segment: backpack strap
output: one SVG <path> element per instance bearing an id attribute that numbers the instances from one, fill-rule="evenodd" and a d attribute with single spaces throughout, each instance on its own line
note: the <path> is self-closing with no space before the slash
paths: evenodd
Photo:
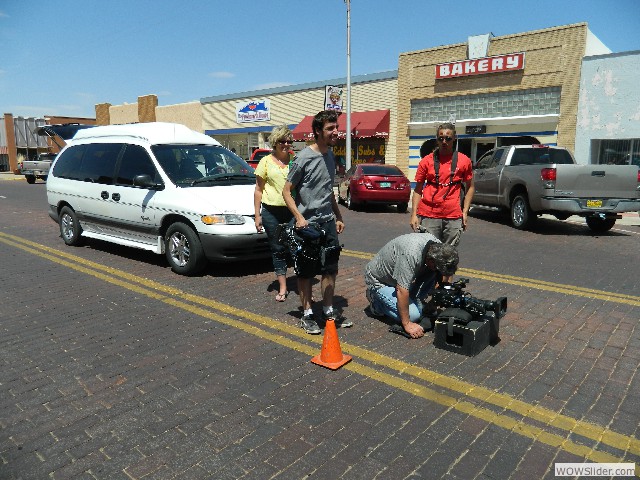
<path id="1" fill-rule="evenodd" d="M 453 152 L 452 157 L 451 166 L 450 177 L 448 185 L 448 189 L 444 196 L 443 195 L 443 200 L 446 199 L 451 190 L 453 184 L 456 183 L 463 183 L 460 181 L 454 182 L 454 176 L 456 171 L 458 158 L 458 153 L 457 149 Z"/>

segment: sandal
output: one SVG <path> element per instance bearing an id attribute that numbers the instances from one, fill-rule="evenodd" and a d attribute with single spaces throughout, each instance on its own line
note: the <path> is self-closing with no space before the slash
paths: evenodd
<path id="1" fill-rule="evenodd" d="M 289 293 L 288 291 L 284 293 L 278 293 L 275 298 L 276 301 L 279 302 L 283 302 L 286 300 Z"/>

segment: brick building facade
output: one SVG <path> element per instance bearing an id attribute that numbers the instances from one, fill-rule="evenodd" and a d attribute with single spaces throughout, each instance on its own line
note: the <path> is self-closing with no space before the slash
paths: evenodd
<path id="1" fill-rule="evenodd" d="M 589 31 L 586 23 L 575 24 L 497 37 L 489 35 L 469 38 L 468 42 L 400 54 L 399 58 L 398 81 L 397 165 L 408 171 L 411 179 L 415 174 L 415 170 L 428 141 L 434 139 L 437 125 L 450 119 L 455 120 L 459 140 L 459 149 L 475 160 L 488 150 L 501 145 L 536 142 L 574 149 L 581 67 L 584 56 L 611 52 Z M 494 64 L 501 67 L 508 66 L 511 61 L 513 69 L 490 68 Z"/>

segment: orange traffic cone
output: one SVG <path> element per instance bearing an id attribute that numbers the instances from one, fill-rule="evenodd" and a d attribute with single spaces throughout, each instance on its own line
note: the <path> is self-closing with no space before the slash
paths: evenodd
<path id="1" fill-rule="evenodd" d="M 316 364 L 334 370 L 336 370 L 353 359 L 351 356 L 342 354 L 334 319 L 327 319 L 325 327 L 322 349 L 320 354 L 312 358 L 311 361 Z"/>

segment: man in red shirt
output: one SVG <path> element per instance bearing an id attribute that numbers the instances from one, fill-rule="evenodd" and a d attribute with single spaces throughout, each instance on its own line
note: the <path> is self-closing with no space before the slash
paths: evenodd
<path id="1" fill-rule="evenodd" d="M 457 247 L 462 232 L 467 226 L 467 217 L 474 191 L 473 174 L 471 162 L 468 156 L 453 150 L 457 139 L 455 127 L 452 123 L 444 123 L 438 126 L 436 138 L 438 147 L 433 153 L 427 155 L 420 161 L 415 178 L 416 185 L 412 197 L 412 207 L 411 226 L 414 231 L 423 230 L 433 235 L 444 243 Z M 464 202 L 461 202 L 461 192 L 463 183 L 465 187 Z M 449 283 L 453 277 L 446 277 L 442 280 Z M 452 173 L 452 165 L 456 165 Z M 454 162 L 454 154 L 457 158 Z"/>

